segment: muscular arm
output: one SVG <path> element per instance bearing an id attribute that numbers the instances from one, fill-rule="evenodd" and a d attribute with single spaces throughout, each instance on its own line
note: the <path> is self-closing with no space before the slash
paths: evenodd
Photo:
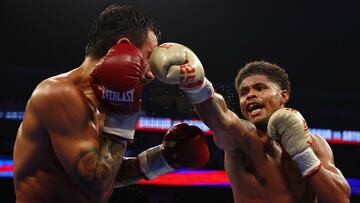
<path id="1" fill-rule="evenodd" d="M 134 157 L 124 157 L 119 171 L 116 177 L 114 187 L 122 187 L 133 184 L 137 182 L 142 179 L 146 178 L 145 177 L 140 168 L 140 164 L 138 158 Z"/>
<path id="2" fill-rule="evenodd" d="M 122 162 L 124 153 L 126 148 L 126 144 L 119 143 L 115 143 L 103 135 L 99 135 L 99 131 L 96 116 L 89 110 L 87 101 L 81 94 L 74 85 L 61 83 L 54 81 L 44 81 L 37 89 L 34 93 L 30 101 L 31 107 L 38 116 L 49 134 L 55 154 L 74 183 L 86 193 L 94 199 L 103 200 L 108 195 L 112 188 Z"/>
<path id="3" fill-rule="evenodd" d="M 252 135 L 256 134 L 256 130 L 255 126 L 251 123 L 245 120 L 240 119 L 235 113 L 229 110 L 223 98 L 220 94 L 215 93 L 213 99 L 195 105 L 197 112 L 201 119 L 210 129 L 214 131 L 214 141 L 216 145 L 225 151 L 232 151 L 236 149 L 241 147 L 246 144 L 246 138 Z"/>
<path id="4" fill-rule="evenodd" d="M 350 196 L 351 190 L 349 185 L 339 169 L 337 169 L 334 163 L 333 154 L 331 149 L 327 142 L 321 137 L 317 136 L 312 136 L 313 143 L 313 149 L 315 153 L 321 161 L 322 165 L 320 169 L 313 175 L 309 177 L 309 181 L 311 185 L 314 192 L 318 198 L 320 202 L 333 202 L 335 203 L 350 202 Z"/>
<path id="5" fill-rule="evenodd" d="M 211 82 L 206 79 L 205 72 L 199 59 L 191 49 L 181 44 L 168 42 L 170 43 L 164 43 L 155 48 L 150 56 L 149 63 L 152 70 L 157 79 L 167 84 L 176 85 L 183 91 L 191 103 L 194 104 L 199 115 L 203 122 L 215 132 L 214 140 L 218 147 L 226 151 L 232 151 L 237 148 L 241 148 L 247 143 L 243 142 L 248 138 L 250 134 L 255 134 L 256 130 L 254 126 L 249 124 L 249 122 L 242 120 L 234 113 L 228 109 L 222 96 L 215 93 Z"/>

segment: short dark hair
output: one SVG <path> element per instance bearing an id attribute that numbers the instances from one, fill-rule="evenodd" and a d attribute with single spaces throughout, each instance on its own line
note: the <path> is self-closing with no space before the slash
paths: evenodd
<path id="1" fill-rule="evenodd" d="M 242 81 L 246 78 L 253 75 L 263 75 L 265 76 L 271 81 L 278 85 L 281 89 L 289 91 L 288 92 L 289 97 L 290 95 L 291 87 L 291 83 L 289 79 L 288 75 L 285 70 L 278 65 L 265 61 L 252 61 L 254 62 L 247 63 L 244 67 L 240 69 L 236 77 L 235 82 L 235 87 L 238 93 L 239 87 Z"/>
<path id="2" fill-rule="evenodd" d="M 142 12 L 131 6 L 123 5 L 116 5 L 114 4 L 109 6 L 97 17 L 93 23 L 91 28 L 88 34 L 88 41 L 85 52 L 86 56 L 90 56 L 98 59 L 104 56 L 107 52 L 120 38 L 125 37 L 129 39 L 136 47 L 141 47 L 145 40 L 149 31 L 153 31 L 159 40 L 160 36 L 160 31 L 158 27 L 149 17 L 145 16 Z"/>

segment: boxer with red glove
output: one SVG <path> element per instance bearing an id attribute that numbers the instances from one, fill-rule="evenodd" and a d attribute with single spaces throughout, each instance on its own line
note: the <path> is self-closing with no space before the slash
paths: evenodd
<path id="1" fill-rule="evenodd" d="M 164 137 L 163 143 L 162 144 L 146 150 L 138 155 L 141 170 L 147 179 L 152 179 L 158 176 L 181 168 L 192 169 L 198 169 L 204 167 L 207 163 L 209 159 L 209 150 L 202 130 L 195 126 L 190 126 L 185 123 L 180 123 L 170 128 Z"/>
<path id="2" fill-rule="evenodd" d="M 154 79 L 148 64 L 148 59 L 154 48 L 158 46 L 158 40 L 160 32 L 154 22 L 140 11 L 131 6 L 114 4 L 106 8 L 94 21 L 88 34 L 88 39 L 83 62 L 69 71 L 45 79 L 37 85 L 27 103 L 22 123 L 19 127 L 14 149 L 14 184 L 17 202 L 108 202 L 115 186 L 123 186 L 132 184 L 144 178 L 139 166 L 139 160 L 135 157 L 125 157 L 127 141 L 133 138 L 135 126 L 141 108 L 142 86 L 144 82 Z"/>
<path id="3" fill-rule="evenodd" d="M 174 84 L 179 85 L 179 87 L 188 97 L 193 104 L 198 104 L 212 98 L 214 94 L 214 90 L 212 85 L 205 77 L 205 73 L 202 64 L 198 58 L 190 49 L 183 45 L 176 43 L 163 43 L 152 52 L 150 59 L 150 66 L 156 78 L 163 82 L 167 84 Z"/>
<path id="4" fill-rule="evenodd" d="M 139 112 L 141 109 L 142 85 L 141 78 L 144 73 L 145 67 L 142 54 L 139 50 L 128 41 L 123 39 L 114 45 L 100 61 L 92 71 L 90 75 L 90 83 L 95 95 L 100 102 L 101 107 L 105 110 L 106 114 L 103 132 L 111 136 L 116 140 L 127 139 L 133 139 L 136 121 L 138 120 Z"/>

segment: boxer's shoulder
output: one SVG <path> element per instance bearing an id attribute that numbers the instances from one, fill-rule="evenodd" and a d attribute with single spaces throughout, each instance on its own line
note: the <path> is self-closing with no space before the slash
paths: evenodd
<path id="1" fill-rule="evenodd" d="M 49 78 L 42 81 L 36 88 L 30 98 L 29 103 L 29 107 L 39 116 L 43 117 L 47 119 L 55 114 L 63 112 L 68 116 L 65 117 L 71 117 L 74 113 L 76 117 L 80 116 L 84 118 L 88 117 L 89 111 L 89 105 L 84 94 L 74 83 L 67 79 L 61 78 Z"/>
<path id="2" fill-rule="evenodd" d="M 322 162 L 324 165 L 324 162 L 333 162 L 333 153 L 331 148 L 327 141 L 321 136 L 312 134 L 311 137 L 312 145 L 311 143 L 311 148 L 312 148 L 314 152 Z"/>
<path id="3" fill-rule="evenodd" d="M 312 141 L 312 145 L 320 145 L 320 146 L 325 144 L 326 146 L 327 142 L 324 137 L 323 137 L 319 135 L 314 134 L 310 134 L 311 139 Z"/>
<path id="4" fill-rule="evenodd" d="M 83 94 L 77 86 L 70 80 L 66 78 L 62 77 L 52 77 L 47 79 L 46 79 L 39 83 L 35 89 L 31 96 L 31 100 L 37 100 L 39 99 L 44 100 L 60 99 L 64 101 L 65 99 L 65 101 L 69 99 L 70 101 L 80 97 Z"/>

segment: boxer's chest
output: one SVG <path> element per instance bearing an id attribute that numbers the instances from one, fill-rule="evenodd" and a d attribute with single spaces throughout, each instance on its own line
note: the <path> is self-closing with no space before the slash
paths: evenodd
<path id="1" fill-rule="evenodd" d="M 225 167 L 229 178 L 233 186 L 241 188 L 240 190 L 245 192 L 245 194 L 249 194 L 258 192 L 266 194 L 267 193 L 283 195 L 286 194 L 290 194 L 296 196 L 300 196 L 304 194 L 306 187 L 303 180 L 291 158 L 285 153 L 283 151 L 279 143 L 271 141 L 267 139 L 263 139 L 250 142 L 247 149 L 240 150 L 236 153 L 230 156 L 227 156 L 225 163 Z"/>

